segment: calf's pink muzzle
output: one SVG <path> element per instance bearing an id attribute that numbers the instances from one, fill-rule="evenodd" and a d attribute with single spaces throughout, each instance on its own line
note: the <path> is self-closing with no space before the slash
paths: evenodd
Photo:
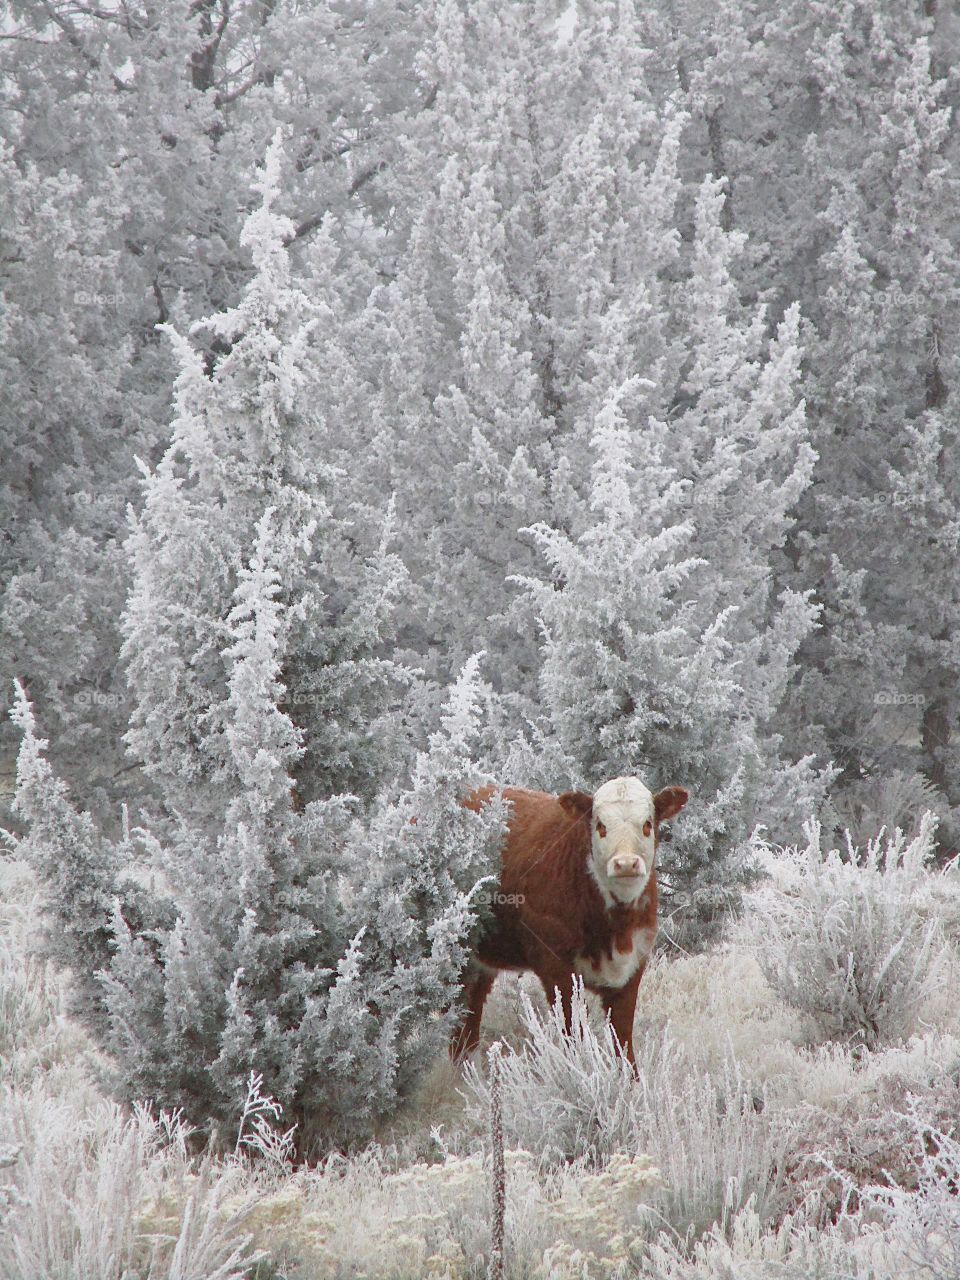
<path id="1" fill-rule="evenodd" d="M 608 875 L 614 878 L 635 878 L 644 875 L 646 870 L 643 858 L 639 855 L 630 853 L 617 853 L 609 859 L 607 869 Z"/>

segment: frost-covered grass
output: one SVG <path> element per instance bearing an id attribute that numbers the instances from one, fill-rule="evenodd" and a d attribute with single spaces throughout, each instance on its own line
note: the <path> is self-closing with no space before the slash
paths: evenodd
<path id="1" fill-rule="evenodd" d="M 547 1163 L 579 1158 L 601 1168 L 620 1153 L 646 1152 L 660 1174 L 660 1185 L 651 1199 L 657 1221 L 683 1236 L 695 1237 L 751 1202 L 767 1220 L 772 1220 L 787 1152 L 763 1084 L 746 1080 L 736 1059 L 728 1051 L 720 1064 L 710 1066 L 666 1031 L 650 1033 L 644 1043 L 639 1079 L 617 1052 L 610 1032 L 592 1027 L 581 991 L 574 998 L 575 1033 L 571 1041 L 565 1035 L 559 1005 L 543 1017 L 527 999 L 522 1012 L 524 1043 L 505 1057 L 502 1070 L 505 1124 L 508 1141 L 538 1151 Z M 471 1113 L 479 1124 L 489 1109 L 489 1086 L 477 1065 L 469 1064 L 465 1078 Z M 697 1134 L 696 1141 L 677 1143 L 677 1134 Z"/>
<path id="2" fill-rule="evenodd" d="M 701 956 L 658 956 L 641 985 L 637 1031 L 640 1078 L 635 1080 L 614 1051 L 589 997 L 571 1043 L 530 979 L 502 978 L 490 1000 L 484 1039 L 502 1039 L 507 1195 L 507 1276 L 545 1280 L 622 1276 L 756 1280 L 958 1276 L 960 1228 L 960 1011 L 941 983 L 956 989 L 956 869 L 935 875 L 909 843 L 897 855 L 829 865 L 840 905 L 863 894 L 888 932 L 875 938 L 857 916 L 847 964 L 838 963 L 837 934 L 816 929 L 809 903 L 825 898 L 819 867 L 802 854 L 768 853 L 772 874 L 721 946 Z M 21 864 L 2 860 L 0 871 L 0 1275 L 9 1280 L 185 1280 L 358 1278 L 483 1277 L 489 1260 L 491 1173 L 485 1056 L 460 1073 L 442 1060 L 424 1077 L 417 1100 L 374 1147 L 309 1168 L 284 1167 L 282 1147 L 271 1161 L 202 1157 L 192 1150 L 183 1125 L 144 1107 L 129 1113 L 110 1101 L 101 1082 L 103 1063 L 65 1012 L 65 979 L 34 954 L 39 925 L 34 882 Z M 906 919 L 921 941 L 908 970 L 918 1002 L 911 1012 L 901 985 L 899 1026 L 888 1025 L 873 1048 L 814 1019 L 769 958 L 774 928 L 758 933 L 757 918 L 812 947 L 831 948 L 829 973 L 843 978 L 896 946 L 894 919 Z"/>

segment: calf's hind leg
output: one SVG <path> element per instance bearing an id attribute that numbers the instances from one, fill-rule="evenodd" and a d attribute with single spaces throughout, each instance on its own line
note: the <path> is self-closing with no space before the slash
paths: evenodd
<path id="1" fill-rule="evenodd" d="M 468 977 L 464 982 L 463 988 L 465 1011 L 461 1021 L 452 1034 L 449 1049 L 451 1059 L 457 1062 L 478 1048 L 482 1015 L 485 1002 L 494 984 L 496 974 L 492 972 L 482 971 Z"/>

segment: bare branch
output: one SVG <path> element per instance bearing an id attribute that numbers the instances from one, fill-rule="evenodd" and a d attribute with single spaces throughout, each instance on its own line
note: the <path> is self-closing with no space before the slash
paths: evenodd
<path id="1" fill-rule="evenodd" d="M 101 68 L 100 60 L 88 50 L 82 37 L 67 17 L 62 13 L 48 0 L 42 0 L 42 7 L 52 22 L 63 32 L 71 46 L 77 50 L 92 70 L 99 72 Z M 126 84 L 111 70 L 110 76 L 115 88 L 121 92 L 131 92 L 132 86 Z"/>
<path id="2" fill-rule="evenodd" d="M 298 225 L 293 233 L 286 241 L 288 245 L 301 239 L 318 228 L 329 210 L 323 210 L 311 214 Z M 378 161 L 359 173 L 348 189 L 348 197 L 352 198 L 360 191 L 362 187 L 386 167 L 386 161 Z"/>
<path id="3" fill-rule="evenodd" d="M 220 107 L 227 106 L 238 100 L 255 87 L 261 84 L 268 84 L 273 75 L 272 71 L 260 68 L 245 81 L 232 90 L 226 91 L 218 91 L 214 99 L 215 106 Z"/>

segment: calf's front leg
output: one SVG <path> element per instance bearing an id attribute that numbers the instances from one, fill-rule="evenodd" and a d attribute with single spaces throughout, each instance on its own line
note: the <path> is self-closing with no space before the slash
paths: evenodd
<path id="1" fill-rule="evenodd" d="M 606 988 L 600 993 L 605 1011 L 609 1015 L 613 1030 L 622 1053 L 631 1064 L 635 1066 L 633 1039 L 633 1032 L 638 989 L 645 965 L 641 965 L 637 971 L 621 989 Z"/>
<path id="2" fill-rule="evenodd" d="M 558 967 L 538 969 L 537 974 L 544 989 L 548 1004 L 553 1008 L 559 992 L 565 1029 L 568 1035 L 572 1033 L 572 1004 L 574 972 Z"/>

